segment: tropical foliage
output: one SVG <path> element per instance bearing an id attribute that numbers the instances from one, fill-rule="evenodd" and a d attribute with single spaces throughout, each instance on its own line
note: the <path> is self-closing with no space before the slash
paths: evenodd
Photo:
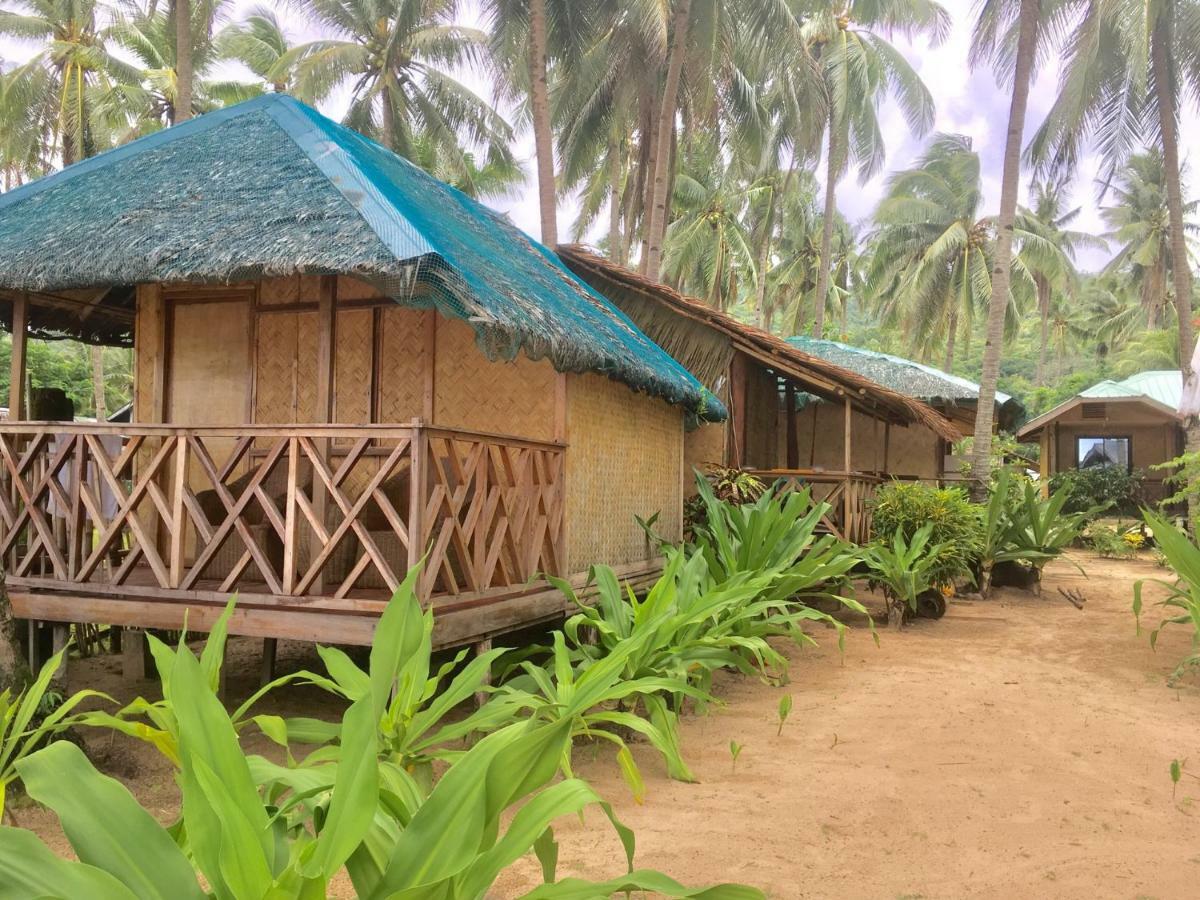
<path id="1" fill-rule="evenodd" d="M 1145 608 L 1145 588 L 1149 583 L 1166 590 L 1166 596 L 1154 603 L 1165 610 L 1165 618 L 1150 632 L 1149 639 L 1152 647 L 1156 647 L 1160 633 L 1168 625 L 1183 625 L 1191 634 L 1191 653 L 1178 664 L 1169 680 L 1173 682 L 1200 665 L 1200 550 L 1190 538 L 1168 521 L 1148 511 L 1144 517 L 1152 532 L 1159 550 L 1177 578 L 1173 583 L 1162 579 L 1142 579 L 1135 583 L 1133 609 L 1140 625 L 1141 616 Z"/>

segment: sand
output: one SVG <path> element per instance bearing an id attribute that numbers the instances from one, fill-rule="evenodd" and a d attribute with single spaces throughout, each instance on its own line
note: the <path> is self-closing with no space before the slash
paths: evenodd
<path id="1" fill-rule="evenodd" d="M 883 630 L 878 648 L 863 627 L 852 630 L 843 659 L 830 632 L 817 634 L 821 647 L 792 653 L 791 684 L 781 689 L 740 677 L 719 677 L 720 708 L 682 723 L 683 751 L 701 783 L 672 783 L 649 746 L 634 748 L 647 780 L 647 802 L 636 805 L 610 757 L 577 750 L 577 767 L 637 833 L 638 865 L 661 869 L 692 885 L 732 879 L 757 885 L 774 897 L 1068 897 L 1200 897 L 1200 782 L 1185 777 L 1173 794 L 1170 760 L 1190 758 L 1200 774 L 1200 679 L 1169 689 L 1165 677 L 1188 649 L 1187 632 L 1165 633 L 1155 653 L 1135 630 L 1130 604 L 1133 580 L 1165 574 L 1151 560 L 1108 561 L 1079 557 L 1090 578 L 1063 562 L 1050 566 L 1043 596 L 999 588 L 990 600 L 955 600 L 942 621 L 919 621 L 899 634 Z M 621 873 L 621 846 L 598 812 L 559 823 L 560 875 L 608 877 Z M 121 779 L 165 822 L 177 803 L 170 769 L 153 752 L 121 737 L 112 742 L 102 767 Z M 73 665 L 70 687 L 153 693 L 153 684 L 123 685 L 114 659 L 96 659 Z M 269 702 L 270 712 L 332 716 L 337 710 L 319 693 L 287 690 Z M 254 642 L 234 642 L 232 697 L 248 694 L 257 674 Z M 538 883 L 539 869 L 529 858 L 504 875 L 491 896 L 515 898 Z M 59 849 L 66 849 L 53 815 L 25 806 L 16 814 Z M 283 644 L 281 667 L 317 666 L 307 647 Z M 1088 599 L 1082 612 L 1057 595 L 1058 586 L 1079 587 Z M 779 736 L 777 711 L 781 695 L 791 693 L 795 707 Z M 732 739 L 744 745 L 735 770 L 728 747 Z M 108 748 L 109 736 L 91 736 L 93 749 Z"/>

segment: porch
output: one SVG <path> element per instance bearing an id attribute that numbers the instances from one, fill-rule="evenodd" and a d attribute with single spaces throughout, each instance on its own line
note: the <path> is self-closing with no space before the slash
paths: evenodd
<path id="1" fill-rule="evenodd" d="M 749 473 L 770 485 L 782 480 L 784 492 L 809 488 L 814 502 L 824 502 L 830 505 L 817 530 L 832 534 L 842 540 L 857 544 L 867 544 L 872 538 L 872 502 L 876 489 L 886 480 L 882 475 L 849 471 L 829 471 L 821 469 L 780 468 L 776 469 L 749 469 Z"/>
<path id="2" fill-rule="evenodd" d="M 407 425 L 324 425 L 197 427 L 29 422 L 0 422 L 0 551 L 14 614 L 27 619 L 199 630 L 209 627 L 235 592 L 239 601 L 232 628 L 237 633 L 273 638 L 319 639 L 329 643 L 369 644 L 378 614 L 407 572 L 425 558 L 417 590 L 438 612 L 437 643 L 445 645 L 475 641 L 562 613 L 564 600 L 542 575 L 568 575 L 565 516 L 565 443 L 433 427 L 416 420 Z"/>

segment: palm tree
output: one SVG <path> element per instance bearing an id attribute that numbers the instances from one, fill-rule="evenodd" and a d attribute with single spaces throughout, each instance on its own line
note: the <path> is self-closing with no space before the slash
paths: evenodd
<path id="1" fill-rule="evenodd" d="M 1011 66 L 1012 92 L 1004 155 L 996 243 L 992 265 L 991 287 L 972 449 L 972 492 L 978 500 L 986 492 L 990 474 L 994 402 L 1000 367 L 1005 320 L 1010 300 L 1010 273 L 1019 188 L 1022 143 L 1030 85 L 1047 14 L 1053 2 L 1040 0 L 984 0 L 974 29 L 971 56 L 972 63 L 990 62 L 1007 82 Z M 1015 57 L 1012 35 L 1015 30 Z"/>
<path id="2" fill-rule="evenodd" d="M 241 63 L 275 93 L 286 93 L 290 87 L 285 67 L 280 67 L 280 60 L 291 48 L 291 44 L 274 10 L 268 6 L 254 6 L 243 20 L 226 26 L 217 38 L 217 52 L 220 57 L 234 60 Z"/>
<path id="3" fill-rule="evenodd" d="M 494 108 L 450 74 L 455 68 L 470 65 L 490 67 L 487 33 L 456 24 L 450 19 L 457 5 L 453 0 L 308 0 L 305 7 L 315 25 L 334 36 L 294 47 L 281 57 L 277 71 L 293 73 L 295 94 L 312 104 L 323 100 L 347 82 L 351 83 L 350 105 L 344 121 L 349 126 L 408 158 L 414 157 L 419 139 L 434 140 L 442 157 L 454 161 L 455 171 L 467 170 L 465 142 L 494 152 L 507 152 L 512 130 Z"/>
<path id="4" fill-rule="evenodd" d="M 1078 284 L 1078 275 L 1074 263 L 1076 253 L 1083 248 L 1106 249 L 1108 245 L 1104 239 L 1068 227 L 1080 214 L 1080 207 L 1067 209 L 1068 179 L 1064 174 L 1035 182 L 1032 186 L 1030 206 L 1022 215 L 1037 221 L 1043 231 L 1062 253 L 1047 266 L 1032 264 L 1031 269 L 1036 287 L 1041 328 L 1038 360 L 1034 384 L 1042 387 L 1045 383 L 1046 365 L 1050 333 L 1050 311 L 1054 294 L 1066 291 L 1075 294 Z"/>
<path id="5" fill-rule="evenodd" d="M 668 228 L 664 258 L 664 273 L 669 281 L 685 292 L 704 297 L 713 308 L 728 310 L 741 298 L 743 289 L 755 281 L 755 265 L 751 239 L 745 216 L 748 199 L 764 188 L 759 184 L 750 184 L 738 177 L 734 166 L 725 164 L 715 138 L 699 139 L 682 151 L 680 169 L 675 178 L 675 206 L 681 214 Z"/>
<path id="6" fill-rule="evenodd" d="M 173 122 L 184 122 L 192 117 L 194 72 L 193 57 L 193 31 L 192 10 L 190 0 L 174 0 L 172 7 L 175 37 L 175 47 L 176 99 L 173 118 Z"/>
<path id="7" fill-rule="evenodd" d="M 1200 80 L 1200 10 L 1194 0 L 1083 0 L 1068 46 L 1070 51 L 1062 72 L 1059 96 L 1030 146 L 1030 155 L 1045 167 L 1074 168 L 1087 146 L 1094 143 L 1106 165 L 1105 187 L 1133 153 L 1146 143 L 1162 147 L 1172 267 L 1181 368 L 1185 379 L 1192 377 L 1191 361 L 1194 342 L 1191 273 L 1187 257 L 1186 216 L 1179 151 L 1179 122 L 1185 102 L 1196 102 L 1195 86 Z M 1193 416 L 1186 425 L 1188 451 L 1200 451 L 1200 425 Z M 1196 519 L 1196 505 L 1190 502 L 1190 519 Z"/>
<path id="8" fill-rule="evenodd" d="M 813 334 L 819 338 L 823 335 L 824 308 L 829 282 L 837 184 L 851 162 L 856 163 L 863 181 L 879 171 L 885 161 L 885 147 L 877 118 L 877 105 L 890 93 L 899 103 L 912 133 L 922 137 L 933 125 L 934 109 L 931 95 L 915 71 L 887 38 L 895 34 L 910 37 L 924 33 L 938 43 L 947 33 L 951 21 L 945 9 L 930 0 L 841 0 L 823 7 L 805 24 L 806 41 L 821 64 L 828 101 L 824 222 Z"/>
<path id="9" fill-rule="evenodd" d="M 0 191 L 10 190 L 22 184 L 27 178 L 40 176 L 45 171 L 45 137 L 39 128 L 37 122 L 27 115 L 28 104 L 10 78 L 0 66 Z"/>
<path id="10" fill-rule="evenodd" d="M 969 138 L 959 135 L 938 135 L 912 168 L 898 172 L 889 179 L 888 192 L 876 211 L 866 293 L 880 304 L 885 323 L 902 326 L 912 347 L 927 357 L 936 345 L 944 346 L 944 369 L 952 371 L 958 334 L 972 334 L 976 313 L 988 309 L 992 294 L 990 274 L 995 251 L 994 220 L 982 215 L 982 166 Z M 1018 220 L 1016 232 L 1027 255 L 1012 261 L 1019 298 L 1032 297 L 1035 288 L 1027 259 L 1038 259 L 1044 271 L 1062 266 L 1061 254 L 1033 220 Z M 1008 319 L 1012 331 L 1018 320 L 1016 302 L 1010 304 Z"/>
<path id="11" fill-rule="evenodd" d="M 1107 236 L 1119 249 L 1105 269 L 1106 273 L 1120 274 L 1135 289 L 1143 311 L 1146 328 L 1157 329 L 1172 303 L 1173 264 L 1164 160 L 1161 152 L 1155 149 L 1130 157 L 1112 190 L 1116 201 L 1102 209 L 1102 216 L 1109 229 Z M 1199 204 L 1193 201 L 1185 205 L 1185 232 L 1196 233 L 1198 227 L 1193 217 Z"/>
<path id="12" fill-rule="evenodd" d="M 46 159 L 54 156 L 53 147 L 55 143 L 63 164 L 67 165 L 94 153 L 97 141 L 92 114 L 92 88 L 107 85 L 111 80 L 136 81 L 138 72 L 108 52 L 105 29 L 100 22 L 98 0 L 20 0 L 14 8 L 0 9 L 0 37 L 44 41 L 45 47 L 27 62 L 15 68 L 5 76 L 8 101 L 23 121 L 46 139 Z"/>
<path id="13" fill-rule="evenodd" d="M 210 37 L 225 15 L 229 0 L 220 1 L 196 8 L 197 17 L 190 45 L 193 72 L 191 101 L 185 113 L 179 62 L 176 56 L 177 39 L 173 14 L 156 8 L 144 9 L 130 2 L 108 31 L 110 40 L 125 49 L 137 62 L 137 79 L 111 83 L 96 92 L 94 112 L 97 121 L 106 124 L 118 143 L 184 121 L 193 113 L 201 113 L 254 96 L 262 91 L 258 86 L 233 80 L 215 80 L 208 77 L 220 59 L 220 43 Z"/>

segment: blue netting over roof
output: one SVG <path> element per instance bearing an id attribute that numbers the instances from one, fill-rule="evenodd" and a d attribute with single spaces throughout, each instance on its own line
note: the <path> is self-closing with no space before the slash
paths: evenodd
<path id="1" fill-rule="evenodd" d="M 347 274 L 362 278 L 403 304 L 430 307 L 472 323 L 480 346 L 492 358 L 510 358 L 521 350 L 532 358 L 548 358 L 561 371 L 597 371 L 686 408 L 703 419 L 723 419 L 726 410 L 683 368 L 642 333 L 623 313 L 564 268 L 554 255 L 497 214 L 388 151 L 287 96 L 269 95 L 192 120 L 83 162 L 0 197 L 0 289 L 48 292 L 152 282 L 220 283 L 295 273 Z"/>

